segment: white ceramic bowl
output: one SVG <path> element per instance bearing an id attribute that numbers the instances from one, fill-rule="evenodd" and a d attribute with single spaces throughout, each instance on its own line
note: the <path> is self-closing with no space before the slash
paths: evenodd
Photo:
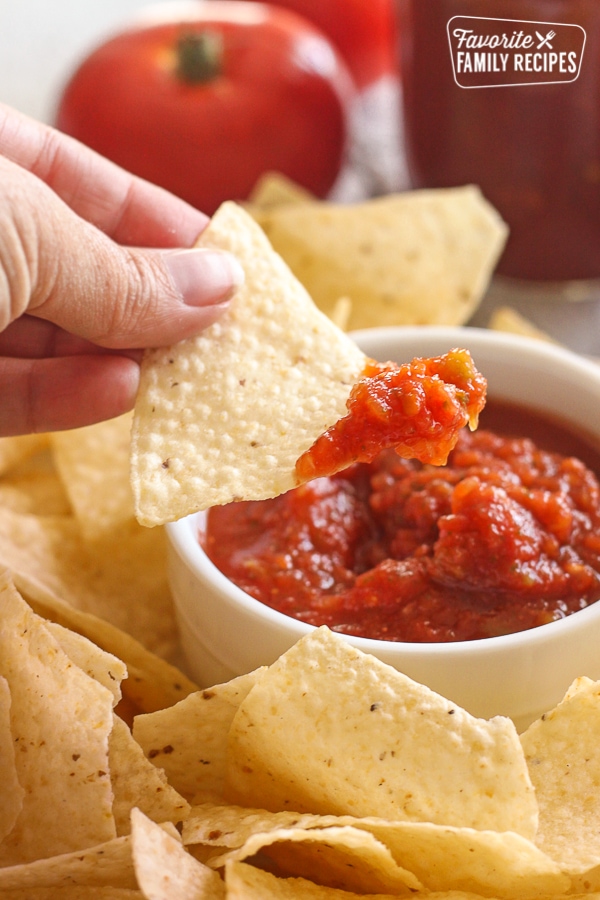
<path id="1" fill-rule="evenodd" d="M 346 636 L 350 643 L 374 655 L 479 716 L 510 715 L 520 729 L 557 703 L 575 677 L 582 675 L 600 679 L 600 602 L 563 619 L 517 634 L 472 641 L 440 644 L 396 643 Z M 185 656 L 192 675 L 204 687 L 270 663 L 313 627 L 268 608 L 234 585 L 211 563 L 197 541 L 203 514 L 197 514 L 168 525 L 170 577 Z M 454 347 L 467 347 L 488 382 L 488 395 L 547 411 L 589 432 L 600 446 L 600 365 L 546 342 L 476 328 L 401 327 L 365 330 L 352 335 L 364 351 L 374 359 L 404 362 L 416 356 L 438 355 Z"/>

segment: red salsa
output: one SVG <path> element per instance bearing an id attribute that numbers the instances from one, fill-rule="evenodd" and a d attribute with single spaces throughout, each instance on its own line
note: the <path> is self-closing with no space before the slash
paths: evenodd
<path id="1" fill-rule="evenodd" d="M 404 459 L 387 449 L 367 463 L 355 463 L 339 473 L 309 482 L 273 500 L 232 504 L 210 510 L 203 542 L 210 558 L 231 580 L 260 601 L 291 616 L 314 625 L 326 624 L 337 632 L 393 641 L 440 642 L 477 639 L 528 629 L 570 614 L 600 599 L 600 487 L 594 471 L 569 453 L 585 444 L 529 411 L 525 411 L 522 431 L 514 408 L 490 403 L 483 412 L 481 429 L 473 434 L 463 429 L 444 467 Z M 543 438 L 549 434 L 572 440 L 566 455 Z M 536 424 L 547 449 L 518 434 Z M 485 423 L 488 411 L 498 430 L 487 430 Z M 588 445 L 588 464 L 597 464 Z"/>
<path id="2" fill-rule="evenodd" d="M 347 402 L 348 413 L 323 434 L 297 461 L 296 472 L 300 481 L 335 473 L 356 462 L 370 462 L 383 449 L 392 447 L 398 455 L 437 465 L 445 463 L 461 429 L 467 424 L 475 428 L 486 397 L 486 379 L 477 371 L 468 350 L 454 349 L 440 357 L 418 358 L 404 364 L 368 362 L 361 379 L 354 385 Z"/>

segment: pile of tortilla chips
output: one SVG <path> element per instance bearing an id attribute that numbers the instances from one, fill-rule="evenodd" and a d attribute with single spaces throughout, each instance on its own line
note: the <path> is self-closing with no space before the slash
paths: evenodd
<path id="1" fill-rule="evenodd" d="M 163 531 L 143 528 L 135 519 L 129 481 L 129 441 L 131 414 L 111 421 L 63 433 L 0 439 L 0 569 L 9 569 L 16 585 L 36 612 L 90 639 L 123 660 L 129 669 L 125 692 L 128 701 L 141 710 L 158 709 L 181 698 L 196 686 L 169 663 L 179 658 L 178 636 L 166 569 L 166 543 Z"/>
<path id="2" fill-rule="evenodd" d="M 275 663 L 210 689 L 196 690 L 164 709 L 134 715 L 131 729 L 117 713 L 128 672 L 124 662 L 81 635 L 35 613 L 5 572 L 0 579 L 0 766 L 2 777 L 0 812 L 0 897 L 22 900 L 147 898 L 151 900 L 248 900 L 420 896 L 472 900 L 479 897 L 540 900 L 560 895 L 591 897 L 600 887 L 600 813 L 596 797 L 600 778 L 600 684 L 580 678 L 559 705 L 519 736 L 509 718 L 478 719 L 322 627 L 303 638 Z"/>

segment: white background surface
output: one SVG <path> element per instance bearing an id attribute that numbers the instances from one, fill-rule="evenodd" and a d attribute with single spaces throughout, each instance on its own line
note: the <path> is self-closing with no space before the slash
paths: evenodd
<path id="1" fill-rule="evenodd" d="M 70 73 L 85 53 L 147 4 L 149 0 L 0 0 L 0 101 L 42 120 L 51 122 L 59 93 Z"/>

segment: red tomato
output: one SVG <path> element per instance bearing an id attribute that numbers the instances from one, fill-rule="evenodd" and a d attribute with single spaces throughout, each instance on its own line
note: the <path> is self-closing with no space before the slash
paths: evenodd
<path id="1" fill-rule="evenodd" d="M 347 112 L 352 98 L 351 78 L 344 63 L 327 39 L 312 24 L 288 11 L 259 3 L 209 0 L 204 3 L 176 4 L 148 8 L 153 22 L 143 19 L 98 47 L 79 67 L 64 90 L 55 120 L 58 127 L 132 172 L 166 188 L 210 214 L 226 199 L 244 200 L 263 171 L 278 170 L 322 198 L 329 192 L 341 168 L 348 134 Z"/>
<path id="2" fill-rule="evenodd" d="M 326 34 L 345 60 L 359 89 L 365 88 L 385 75 L 395 72 L 397 68 L 395 40 L 396 36 L 395 27 L 394 0 L 271 0 L 277 5 L 296 12 L 312 22 Z"/>

